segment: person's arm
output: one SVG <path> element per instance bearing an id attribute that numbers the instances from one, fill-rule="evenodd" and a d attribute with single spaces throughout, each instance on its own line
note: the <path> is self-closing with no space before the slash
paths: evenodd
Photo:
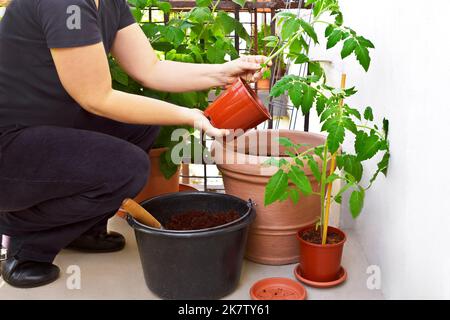
<path id="1" fill-rule="evenodd" d="M 91 113 L 125 123 L 136 124 L 179 125 L 194 126 L 205 131 L 208 135 L 220 136 L 228 133 L 228 131 L 214 128 L 201 111 L 177 106 L 163 101 L 117 91 L 112 89 L 110 73 L 106 54 L 102 43 L 80 47 L 50 49 L 60 79 L 65 89 L 73 99 L 77 101 L 84 109 Z"/>
<path id="2" fill-rule="evenodd" d="M 135 23 L 120 30 L 117 34 L 111 51 L 113 56 L 126 73 L 145 87 L 160 91 L 171 92 L 178 92 L 197 91 L 230 84 L 234 81 L 236 77 L 241 76 L 251 81 L 255 81 L 259 79 L 262 73 L 260 64 L 264 62 L 265 57 L 261 56 L 254 56 L 242 57 L 233 61 L 223 64 L 195 64 L 170 61 L 160 61 L 157 57 L 148 40 L 138 24 Z"/>

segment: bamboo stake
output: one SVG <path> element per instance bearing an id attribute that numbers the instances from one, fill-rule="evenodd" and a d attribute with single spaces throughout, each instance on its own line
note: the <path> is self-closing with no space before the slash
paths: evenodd
<path id="1" fill-rule="evenodd" d="M 327 189 L 326 207 L 325 212 L 325 217 L 323 223 L 322 245 L 326 244 L 327 235 L 328 231 L 329 215 L 330 211 L 331 201 L 332 186 L 332 182 L 328 184 Z M 332 156 L 330 167 L 330 175 L 335 172 L 336 166 L 336 160 L 337 150 Z M 344 73 L 341 77 L 341 89 L 345 89 L 346 83 L 346 74 Z M 344 102 L 343 98 L 340 102 L 341 109 L 344 103 Z"/>

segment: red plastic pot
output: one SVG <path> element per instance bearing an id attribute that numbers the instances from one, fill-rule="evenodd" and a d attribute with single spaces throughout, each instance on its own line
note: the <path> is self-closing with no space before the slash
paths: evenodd
<path id="1" fill-rule="evenodd" d="M 245 131 L 255 127 L 267 120 L 272 119 L 268 111 L 256 94 L 243 79 L 239 78 L 224 92 L 206 109 L 204 113 L 215 127 L 225 129 L 242 129 Z"/>
<path id="2" fill-rule="evenodd" d="M 319 282 L 328 282 L 336 280 L 339 276 L 339 273 L 341 269 L 341 262 L 344 244 L 346 240 L 346 236 L 344 232 L 339 229 L 332 227 L 328 227 L 328 230 L 339 234 L 344 238 L 341 242 L 334 244 L 321 245 L 308 242 L 302 239 L 301 235 L 306 231 L 311 229 L 314 227 L 307 227 L 299 231 L 297 235 L 300 243 L 300 263 L 299 267 L 303 277 L 309 280 Z"/>

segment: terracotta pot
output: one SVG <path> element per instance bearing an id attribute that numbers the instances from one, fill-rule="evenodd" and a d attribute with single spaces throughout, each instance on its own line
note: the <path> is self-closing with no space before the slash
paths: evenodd
<path id="1" fill-rule="evenodd" d="M 149 154 L 151 165 L 149 176 L 146 184 L 142 191 L 136 196 L 135 201 L 140 202 L 161 194 L 169 193 L 174 192 L 178 192 L 179 188 L 179 176 L 180 172 L 179 168 L 176 172 L 168 181 L 164 176 L 160 169 L 160 157 L 168 148 L 157 148 L 150 150 Z"/>
<path id="2" fill-rule="evenodd" d="M 319 282 L 329 282 L 337 279 L 341 268 L 341 262 L 344 244 L 346 240 L 346 236 L 344 232 L 339 229 L 332 227 L 328 227 L 328 231 L 333 231 L 343 236 L 343 240 L 336 244 L 321 245 L 308 242 L 301 238 L 301 236 L 304 232 L 313 228 L 313 226 L 301 229 L 297 234 L 298 239 L 300 244 L 299 248 L 300 256 L 299 260 L 300 262 L 299 268 L 303 277 L 309 280 Z"/>
<path id="3" fill-rule="evenodd" d="M 265 187 L 272 175 L 279 169 L 275 167 L 268 168 L 264 164 L 270 157 L 261 154 L 269 154 L 279 159 L 279 155 L 283 155 L 284 149 L 274 149 L 273 141 L 275 141 L 276 136 L 289 138 L 296 143 L 307 143 L 314 146 L 323 144 L 326 138 L 321 135 L 304 132 L 285 130 L 257 130 L 248 132 L 237 139 L 233 146 L 227 145 L 223 146 L 216 142 L 212 147 L 216 163 L 223 176 L 224 184 L 226 193 L 237 196 L 243 199 L 251 199 L 256 202 L 257 216 L 250 229 L 246 257 L 250 260 L 263 264 L 278 265 L 296 263 L 299 258 L 299 246 L 296 236 L 299 229 L 315 223 L 320 216 L 320 198 L 315 195 L 304 197 L 295 205 L 289 200 L 282 202 L 277 202 L 269 206 L 264 206 L 264 199 Z M 308 168 L 305 172 L 310 179 L 313 190 L 318 191 L 318 185 Z M 258 140 L 258 150 L 252 152 L 248 146 L 256 136 Z M 215 150 L 221 150 L 226 161 L 219 160 Z M 321 165 L 321 160 L 315 156 L 317 162 Z M 290 161 L 290 157 L 285 159 Z"/>
<path id="4" fill-rule="evenodd" d="M 210 120 L 213 125 L 218 128 L 229 129 L 243 129 L 244 131 L 253 128 L 271 118 L 269 112 L 253 90 L 248 85 L 245 81 L 239 78 L 224 92 L 205 110 L 205 114 Z"/>
<path id="5" fill-rule="evenodd" d="M 160 157 L 168 148 L 157 148 L 155 149 L 151 149 L 149 153 L 150 162 L 151 164 L 149 176 L 146 184 L 142 190 L 134 199 L 135 201 L 139 203 L 156 196 L 167 193 L 178 192 L 180 188 L 179 180 L 180 176 L 180 169 L 168 180 L 165 178 L 160 169 Z M 118 211 L 117 215 L 125 219 L 126 215 L 123 211 Z"/>
<path id="6" fill-rule="evenodd" d="M 262 79 L 257 81 L 257 86 L 258 90 L 269 90 L 270 88 L 270 79 Z"/>

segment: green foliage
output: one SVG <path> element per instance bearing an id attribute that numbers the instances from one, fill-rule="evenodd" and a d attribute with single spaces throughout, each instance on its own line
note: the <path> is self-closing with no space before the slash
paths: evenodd
<path id="1" fill-rule="evenodd" d="M 171 6 L 169 2 L 154 0 L 128 0 L 135 18 L 160 58 L 167 60 L 194 63 L 224 63 L 228 58 L 235 59 L 239 56 L 230 35 L 235 32 L 250 45 L 250 38 L 243 25 L 225 12 L 210 9 L 216 2 L 209 0 L 196 0 L 196 7 L 186 12 L 171 12 Z M 159 92 L 145 88 L 132 79 L 119 67 L 114 59 L 110 56 L 109 61 L 111 74 L 114 88 L 125 92 L 154 98 L 191 108 L 205 109 L 208 105 L 208 91 L 180 93 L 171 93 Z M 166 147 L 170 149 L 160 158 L 162 171 L 167 179 L 176 172 L 178 165 L 172 162 L 170 158 L 171 149 L 177 143 L 171 141 L 171 134 L 176 126 L 163 127 L 154 147 Z M 157 8 L 170 17 L 168 23 L 164 24 L 144 20 L 145 14 L 151 8 Z M 245 3 L 245 1 L 236 1 L 236 3 Z"/>
<path id="2" fill-rule="evenodd" d="M 309 43 L 306 39 L 310 38 L 315 45 L 319 43 L 316 28 L 317 23 L 326 23 L 325 36 L 327 50 L 341 45 L 341 58 L 345 59 L 353 54 L 363 69 L 367 71 L 371 63 L 370 51 L 375 47 L 371 41 L 358 34 L 350 28 L 344 25 L 344 19 L 337 0 L 307 0 L 306 5 L 312 6 L 312 21 L 306 21 L 289 12 L 281 12 L 276 15 L 277 22 L 280 27 L 281 44 L 278 38 L 266 35 L 265 40 L 276 45 L 277 49 L 267 60 L 273 59 L 278 56 L 285 56 L 295 63 L 308 63 L 309 76 L 286 75 L 276 82 L 271 91 L 271 96 L 276 97 L 287 93 L 294 107 L 301 108 L 302 113 L 307 115 L 314 107 L 321 122 L 321 131 L 328 134 L 324 144 L 306 150 L 285 137 L 279 140 L 280 144 L 287 148 L 286 155 L 290 157 L 279 160 L 272 159 L 268 164 L 279 168 L 266 187 L 265 204 L 291 199 L 295 203 L 301 200 L 301 196 L 309 195 L 320 196 L 323 214 L 325 206 L 326 186 L 337 180 L 343 181 L 341 188 L 332 199 L 341 204 L 344 193 L 350 192 L 349 207 L 353 218 L 357 218 L 363 209 L 366 190 L 370 188 L 380 173 L 387 174 L 390 156 L 388 136 L 390 122 L 384 118 L 381 126 L 375 124 L 375 118 L 371 107 L 367 107 L 361 112 L 359 108 L 355 108 L 343 102 L 348 98 L 358 93 L 356 88 L 335 88 L 327 85 L 325 75 L 319 63 L 310 61 L 308 57 Z M 378 160 L 376 170 L 370 179 L 365 179 L 364 170 L 364 161 Z M 354 147 L 352 152 L 344 152 L 341 148 L 348 139 L 354 139 Z M 318 190 L 313 190 L 309 178 L 306 174 L 306 169 L 310 169 L 312 175 L 319 185 Z M 324 172 L 326 168 L 330 168 L 331 161 L 336 161 L 337 170 Z M 331 17 L 331 21 L 324 21 L 325 17 Z M 369 181 L 367 186 L 363 186 L 365 181 Z"/>

